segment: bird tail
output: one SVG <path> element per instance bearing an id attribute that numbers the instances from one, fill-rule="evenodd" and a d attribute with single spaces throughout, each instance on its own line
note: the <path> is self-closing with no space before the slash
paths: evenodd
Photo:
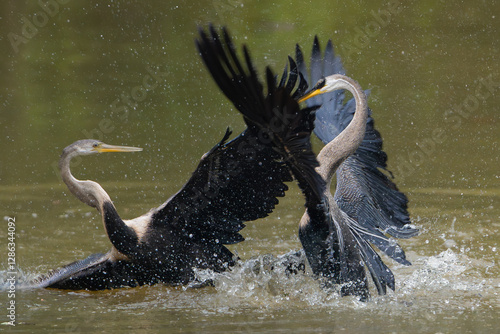
<path id="1" fill-rule="evenodd" d="M 301 221 L 299 232 L 299 236 L 309 263 L 314 274 L 325 279 L 324 282 L 325 287 L 329 288 L 336 284 L 340 285 L 341 291 L 341 295 L 355 295 L 365 302 L 369 296 L 368 285 L 362 259 L 355 239 L 349 230 L 349 226 L 345 222 L 346 216 L 339 217 L 334 213 L 343 214 L 337 209 L 331 208 L 330 205 L 337 206 L 334 202 L 325 204 L 326 209 L 331 213 L 324 216 L 322 208 L 312 207 L 308 207 Z"/>
<path id="2" fill-rule="evenodd" d="M 78 290 L 88 288 L 90 286 L 79 285 L 77 281 L 81 281 L 83 276 L 92 276 L 89 274 L 98 270 L 95 268 L 100 268 L 107 263 L 108 258 L 106 255 L 98 253 L 99 254 L 94 254 L 83 260 L 76 261 L 58 269 L 52 271 L 47 274 L 40 276 L 29 282 L 21 283 L 20 287 L 24 289 L 45 288 L 54 288 Z M 88 281 L 93 281 L 93 279 L 88 279 Z"/>

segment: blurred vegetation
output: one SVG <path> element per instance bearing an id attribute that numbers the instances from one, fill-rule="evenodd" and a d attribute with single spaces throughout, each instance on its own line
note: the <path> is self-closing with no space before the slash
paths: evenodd
<path id="1" fill-rule="evenodd" d="M 147 148 L 141 155 L 111 158 L 115 163 L 89 161 L 90 176 L 100 169 L 110 169 L 109 178 L 119 180 L 124 173 L 150 180 L 157 174 L 179 173 L 178 179 L 185 180 L 194 168 L 200 156 L 219 140 L 228 125 L 237 132 L 243 128 L 241 118 L 218 90 L 205 69 L 194 46 L 198 26 L 211 22 L 228 26 L 237 44 L 246 43 L 261 74 L 268 64 L 278 73 L 285 64 L 287 55 L 293 55 L 295 43 L 300 43 L 308 55 L 314 35 L 318 35 L 323 44 L 332 38 L 348 73 L 368 89 L 372 89 L 370 104 L 390 158 L 390 167 L 406 188 L 434 185 L 465 187 L 498 186 L 498 154 L 493 157 L 491 152 L 498 151 L 498 97 L 492 96 L 486 99 L 458 125 L 448 122 L 454 111 L 475 88 L 480 80 L 491 75 L 496 83 L 500 82 L 499 51 L 499 23 L 500 3 L 493 1 L 408 1 L 346 1 L 303 2 L 222 0 L 190 2 L 176 1 L 54 1 L 44 9 L 35 1 L 10 1 L 1 3 L 0 104 L 1 153 L 0 176 L 2 184 L 58 183 L 53 165 L 63 147 L 78 139 L 90 136 L 102 136 L 105 142 L 141 146 Z M 446 139 L 419 158 L 421 147 L 435 128 L 444 129 Z M 155 88 L 145 92 L 142 86 L 150 71 L 163 75 Z M 102 120 L 111 125 L 113 130 L 101 131 Z M 414 166 L 410 172 L 407 163 Z"/>

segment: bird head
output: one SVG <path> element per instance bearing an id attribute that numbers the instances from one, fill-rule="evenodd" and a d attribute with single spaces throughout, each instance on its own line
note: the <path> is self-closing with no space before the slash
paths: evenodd
<path id="1" fill-rule="evenodd" d="M 86 139 L 84 140 L 80 140 L 76 142 L 65 148 L 65 151 L 73 151 L 77 155 L 89 155 L 97 153 L 116 152 L 133 152 L 142 151 L 142 148 L 125 146 L 108 145 L 98 140 L 90 139 Z"/>
<path id="2" fill-rule="evenodd" d="M 313 87 L 300 98 L 299 98 L 298 102 L 302 102 L 307 100 L 315 96 L 341 89 L 346 89 L 352 92 L 354 85 L 359 86 L 359 84 L 350 78 L 340 74 L 335 74 L 320 79 Z"/>

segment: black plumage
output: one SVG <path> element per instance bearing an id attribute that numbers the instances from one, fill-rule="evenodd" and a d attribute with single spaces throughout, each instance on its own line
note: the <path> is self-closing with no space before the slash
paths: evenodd
<path id="1" fill-rule="evenodd" d="M 241 242 L 244 238 L 239 233 L 245 222 L 268 216 L 288 188 L 285 182 L 290 182 L 295 177 L 309 201 L 317 200 L 325 187 L 323 179 L 316 174 L 315 168 L 318 164 L 311 149 L 310 137 L 314 124 L 314 106 L 301 108 L 287 89 L 278 86 L 270 69 L 266 70 L 267 93 L 265 95 L 246 48 L 244 48 L 244 62 L 240 62 L 226 29 L 221 30 L 222 36 L 211 26 L 207 32 L 200 28 L 200 36 L 196 44 L 205 63 L 215 81 L 223 92 L 243 115 L 248 128 L 233 140 L 227 141 L 232 133 L 228 130 L 222 140 L 203 156 L 196 170 L 182 189 L 159 207 L 132 221 L 123 221 L 106 193 L 102 194 L 99 189 L 94 199 L 105 198 L 95 206 L 96 200 L 88 202 L 82 192 L 69 176 L 63 177 L 74 194 L 89 205 L 94 206 L 101 212 L 108 236 L 114 248 L 105 255 L 97 254 L 59 269 L 32 282 L 32 286 L 68 289 L 86 289 L 93 290 L 158 283 L 185 284 L 195 279 L 193 268 L 223 271 L 235 263 L 235 257 L 224 245 Z M 97 147 L 103 143 L 81 141 L 69 146 L 62 157 L 61 170 L 66 166 L 69 175 L 69 160 L 80 153 L 83 147 Z M 82 181 L 92 188 L 101 188 L 93 181 Z"/>

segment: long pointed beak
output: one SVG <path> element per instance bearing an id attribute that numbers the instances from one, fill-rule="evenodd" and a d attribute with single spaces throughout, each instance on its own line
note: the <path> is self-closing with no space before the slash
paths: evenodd
<path id="1" fill-rule="evenodd" d="M 300 103 L 305 101 L 315 96 L 319 95 L 323 93 L 320 88 L 316 88 L 318 89 L 313 89 L 306 93 L 305 95 L 298 99 L 299 104 Z"/>
<path id="2" fill-rule="evenodd" d="M 100 146 L 96 148 L 96 151 L 100 153 L 111 152 L 136 152 L 141 151 L 144 149 L 136 147 L 120 146 L 111 145 L 105 144 L 101 144 Z"/>
<path id="3" fill-rule="evenodd" d="M 325 86 L 326 82 L 326 78 L 322 78 L 306 93 L 300 98 L 298 100 L 299 103 L 303 102 L 315 96 L 325 93 L 326 92 L 322 90 Z"/>

